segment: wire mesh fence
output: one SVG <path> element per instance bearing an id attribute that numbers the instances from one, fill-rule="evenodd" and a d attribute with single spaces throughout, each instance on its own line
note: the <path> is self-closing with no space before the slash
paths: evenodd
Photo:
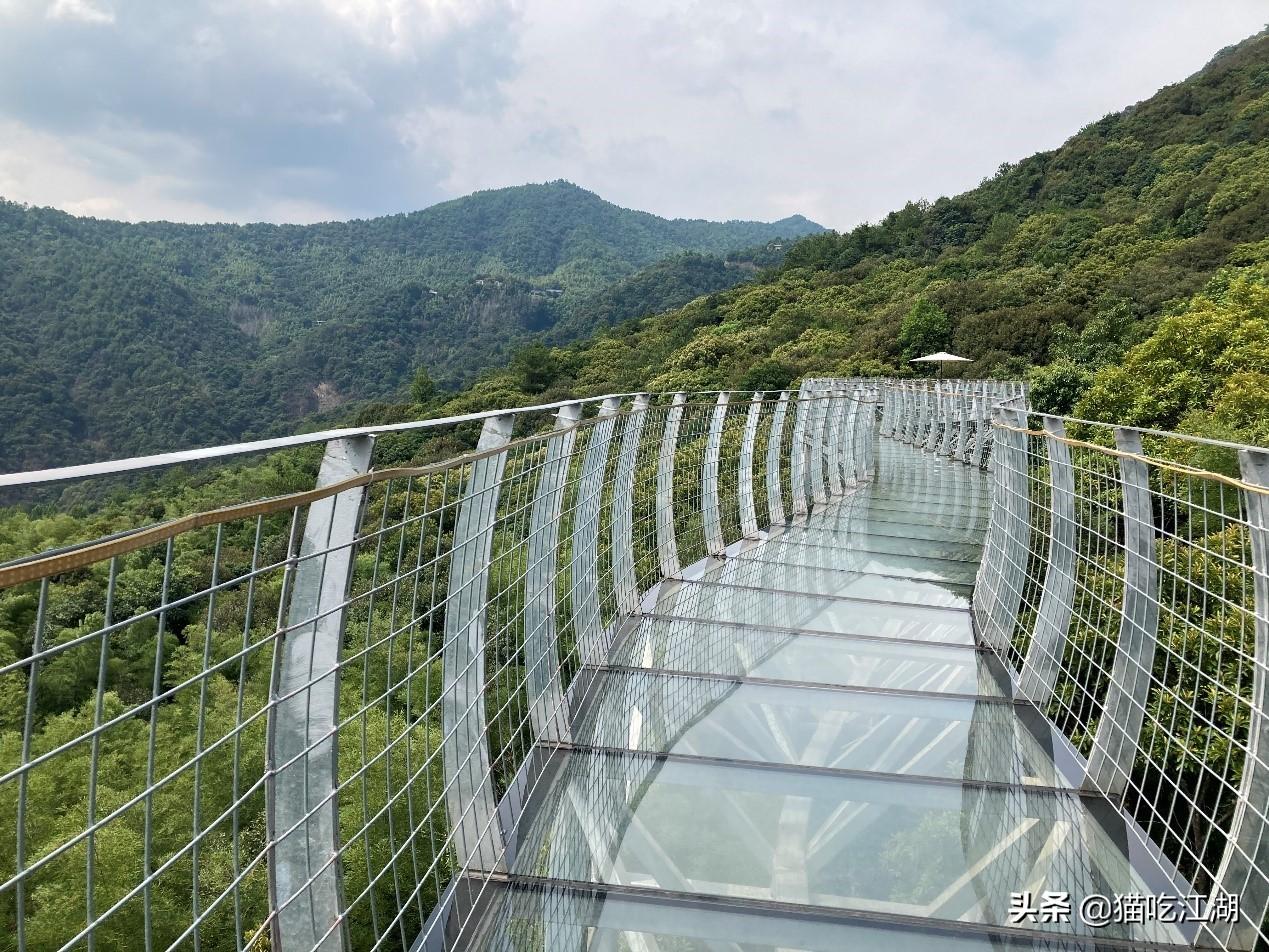
<path id="1" fill-rule="evenodd" d="M 1209 910 L 1234 905 L 1240 915 L 1205 922 L 1199 946 L 1246 950 L 1265 948 L 1269 938 L 1265 918 L 1269 900 L 1269 746 L 1265 744 L 1266 665 L 1269 660 L 1269 551 L 1266 540 L 1269 452 L 1257 448 L 1030 414 L 1017 402 L 997 408 L 993 512 L 973 607 L 982 636 L 1015 669 L 1018 695 L 1045 711 L 1084 760 L 1083 789 L 1107 796 L 1135 821 L 1163 865 L 1172 869 Z"/>
<path id="2" fill-rule="evenodd" d="M 511 831 L 594 680 L 587 671 L 605 660 L 618 632 L 661 580 L 857 485 L 869 475 L 878 390 L 873 381 L 831 380 L 783 393 L 626 395 L 441 422 L 438 427 L 482 427 L 476 449 L 456 459 L 375 467 L 375 438 L 391 427 L 327 435 L 315 488 L 232 504 L 47 552 L 31 552 L 0 566 L 0 822 L 12 834 L 0 850 L 0 945 L 23 949 L 439 949 L 462 941 L 492 879 L 514 859 Z M 31 483 L 112 477 L 142 464 L 124 463 L 32 475 Z"/>

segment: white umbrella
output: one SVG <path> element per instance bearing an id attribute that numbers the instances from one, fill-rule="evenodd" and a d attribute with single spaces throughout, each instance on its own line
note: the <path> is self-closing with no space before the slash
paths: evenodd
<path id="1" fill-rule="evenodd" d="M 943 351 L 916 358 L 909 360 L 912 362 L 938 363 L 940 377 L 942 372 L 942 364 L 947 363 L 970 362 L 970 358 L 966 358 Z"/>

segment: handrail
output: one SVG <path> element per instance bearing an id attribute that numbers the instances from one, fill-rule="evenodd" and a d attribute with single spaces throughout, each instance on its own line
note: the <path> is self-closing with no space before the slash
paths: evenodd
<path id="1" fill-rule="evenodd" d="M 1035 706 L 1063 731 L 1084 763 L 1083 789 L 1110 798 L 1143 832 L 1155 857 L 1178 883 L 1189 883 L 1201 910 L 1221 910 L 1198 924 L 1197 947 L 1253 952 L 1269 940 L 1269 450 L 1222 440 L 1032 412 L 1022 388 L 1005 388 L 986 407 L 970 387 L 934 388 L 902 381 L 884 383 L 882 434 L 971 462 L 957 447 L 967 438 L 992 448 L 993 505 L 972 604 L 979 638 L 1012 669 L 1015 699 Z M 1143 436 L 1235 452 L 1239 478 L 1144 452 Z M 1113 446 L 1070 437 L 1068 426 L 1091 427 L 1113 438 Z"/>
<path id="2" fill-rule="evenodd" d="M 0 486 L 36 485 L 326 443 L 314 488 L 235 504 L 44 553 L 31 552 L 0 568 L 0 611 L 22 620 L 16 656 L 0 655 L 0 684 L 25 698 L 14 724 L 22 743 L 0 748 L 0 809 L 14 818 L 18 848 L 0 874 L 0 900 L 11 904 L 19 949 L 73 946 L 166 948 L 195 940 L 204 948 L 269 948 L 283 952 L 422 945 L 469 927 L 478 896 L 508 863 L 507 827 L 542 776 L 541 743 L 566 741 L 570 718 L 592 687 L 582 672 L 603 659 L 618 630 L 655 587 L 799 512 L 808 513 L 870 477 L 878 388 L 870 381 L 824 379 L 791 393 L 618 394 L 425 421 L 338 430 L 0 477 Z M 476 451 L 437 464 L 373 467 L 376 435 L 480 421 L 483 428 Z M 512 439 L 517 418 L 557 410 L 554 427 Z M 60 907 L 49 908 L 44 887 L 54 881 Z M 120 771 L 111 765 L 139 760 L 144 768 Z"/>
<path id="3" fill-rule="evenodd" d="M 0 899 L 12 909 L 17 948 L 170 948 L 196 939 L 204 949 L 450 948 L 472 938 L 479 909 L 514 864 L 516 825 L 590 697 L 612 646 L 659 590 L 783 526 L 798 523 L 874 478 L 878 436 L 990 473 L 994 500 L 972 606 L 981 651 L 994 652 L 1013 675 L 1014 703 L 1035 707 L 1064 733 L 1083 772 L 1083 788 L 1128 815 L 1159 866 L 1215 903 L 1239 897 L 1243 920 L 1204 924 L 1200 945 L 1249 952 L 1269 934 L 1269 450 L 1120 426 L 1113 447 L 1066 435 L 1077 420 L 1032 413 L 1018 382 L 808 378 L 796 392 L 622 394 L 379 427 L 356 428 L 4 477 L 8 486 L 81 479 L 327 441 L 315 487 L 140 527 L 0 566 L 0 696 L 20 701 L 0 713 L 21 741 L 0 746 L 0 815 L 13 817 L 17 843 L 0 872 Z M 375 435 L 480 421 L 478 448 L 444 462 L 374 468 Z M 1141 436 L 1178 438 L 1238 452 L 1240 476 L 1215 473 L 1141 449 Z M 519 418 L 557 410 L 543 430 L 513 437 Z"/>

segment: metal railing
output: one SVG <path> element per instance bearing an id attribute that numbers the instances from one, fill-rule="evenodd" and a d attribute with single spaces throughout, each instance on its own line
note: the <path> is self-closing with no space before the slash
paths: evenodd
<path id="1" fill-rule="evenodd" d="M 992 517 L 972 603 L 979 636 L 1009 665 L 1015 676 L 1015 695 L 1044 713 L 1068 738 L 1083 767 L 1082 789 L 1107 797 L 1136 823 L 1156 862 L 1186 887 L 1187 915 L 1200 920 L 1197 947 L 1246 950 L 1269 947 L 1269 721 L 1265 720 L 1269 696 L 1269 451 L 1248 446 L 1030 413 L 1022 391 L 987 401 L 958 385 L 897 385 L 883 391 L 883 433 L 969 462 L 974 444 L 994 443 Z"/>
<path id="2" fill-rule="evenodd" d="M 463 939 L 489 880 L 509 868 L 517 814 L 541 777 L 544 748 L 569 741 L 570 714 L 620 630 L 660 582 L 776 524 L 799 518 L 870 477 L 880 386 L 871 380 L 820 380 L 792 393 L 630 394 L 398 426 L 334 431 L 202 451 L 0 477 L 0 484 L 19 488 L 326 443 L 313 489 L 231 505 L 41 553 L 24 553 L 0 569 L 0 826 L 13 832 L 0 850 L 0 919 L 16 949 L 245 949 L 304 950 L 440 948 Z M 476 421 L 482 426 L 475 451 L 438 464 L 374 467 L 376 436 L 414 429 L 447 432 Z"/>
<path id="3" fill-rule="evenodd" d="M 1155 860 L 1213 905 L 1239 899 L 1240 921 L 1205 924 L 1199 945 L 1245 951 L 1265 945 L 1269 888 L 1269 744 L 1265 742 L 1269 647 L 1269 453 L 1256 448 L 1028 413 L 1023 388 L 1010 382 L 822 380 L 793 393 L 628 394 L 436 421 L 321 433 L 210 450 L 2 477 L 4 487 L 54 483 L 326 443 L 315 486 L 21 557 L 0 566 L 0 826 L 14 831 L 0 850 L 0 944 L 26 949 L 441 949 L 468 939 L 485 891 L 515 863 L 513 829 L 596 680 L 588 676 L 665 580 L 810 512 L 872 477 L 876 434 L 991 471 L 995 501 L 972 607 L 980 636 L 1013 671 L 1015 696 L 1045 713 L 1068 737 L 1089 793 L 1108 798 L 1137 824 Z M 412 430 L 443 434 L 481 424 L 475 451 L 435 464 L 374 467 L 375 437 Z"/>

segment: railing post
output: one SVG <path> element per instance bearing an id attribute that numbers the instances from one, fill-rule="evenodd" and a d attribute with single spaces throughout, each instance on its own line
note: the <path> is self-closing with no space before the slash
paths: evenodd
<path id="1" fill-rule="evenodd" d="M 1061 418 L 1044 417 L 1050 476 L 1050 534 L 1044 586 L 1036 616 L 1033 635 L 1022 669 L 1017 693 L 1042 710 L 1051 700 L 1059 671 L 1063 662 L 1073 607 L 1076 584 L 1075 515 L 1074 476 L 1069 445 L 1064 442 L 1065 428 Z"/>
<path id="2" fill-rule="evenodd" d="M 618 613 L 629 615 L 637 611 L 639 604 L 633 545 L 633 494 L 638 451 L 650 400 L 648 394 L 639 394 L 634 397 L 631 409 L 625 420 L 616 469 L 612 507 L 611 537 L 614 592 Z"/>
<path id="3" fill-rule="evenodd" d="M 721 525 L 719 494 L 719 468 L 722 438 L 728 403 L 728 394 L 722 391 L 718 396 L 711 419 L 702 468 L 702 507 L 705 548 L 710 555 L 721 556 L 726 548 Z"/>
<path id="4" fill-rule="evenodd" d="M 843 397 L 845 408 L 843 415 L 841 442 L 844 448 L 843 475 L 845 483 L 852 486 L 861 481 L 860 473 L 863 463 L 861 456 L 862 447 L 858 438 L 858 426 L 860 421 L 862 390 L 858 390 Z"/>
<path id="5" fill-rule="evenodd" d="M 918 446 L 918 438 L 921 422 L 919 393 L 915 383 L 909 383 L 907 387 L 907 425 L 904 437 L 904 442 L 914 447 Z"/>
<path id="6" fill-rule="evenodd" d="M 902 434 L 902 441 L 906 444 L 915 445 L 917 426 L 917 397 L 915 385 L 910 382 L 904 385 L 905 423 Z"/>
<path id="7" fill-rule="evenodd" d="M 941 443 L 938 451 L 941 456 L 951 456 L 954 450 L 955 440 L 953 427 L 956 419 L 956 405 L 959 394 L 953 386 L 953 389 L 943 395 L 943 414 L 944 426 Z"/>
<path id="8" fill-rule="evenodd" d="M 827 478 L 824 491 L 826 504 L 832 496 L 841 496 L 840 450 L 838 443 L 838 407 L 839 395 L 835 387 L 825 391 L 824 402 L 824 422 L 821 426 L 821 431 L 824 436 L 824 466 Z"/>
<path id="9" fill-rule="evenodd" d="M 952 457 L 959 461 L 964 461 L 968 450 L 968 429 L 970 398 L 967 393 L 962 393 L 959 400 L 957 423 L 957 437 L 951 452 Z"/>
<path id="10" fill-rule="evenodd" d="M 561 432 L 549 439 L 531 511 L 525 583 L 525 639 L 526 687 L 531 707 L 531 721 L 535 735 L 541 740 L 568 741 L 570 734 L 560 679 L 560 663 L 555 614 L 555 578 L 557 567 L 560 520 L 567 475 L 577 437 L 576 425 L 581 415 L 581 403 L 573 403 L 560 408 L 556 416 L 555 429 Z"/>
<path id="11" fill-rule="evenodd" d="M 960 431 L 956 453 L 956 458 L 967 465 L 970 461 L 970 422 L 976 413 L 977 397 L 971 393 L 962 403 Z"/>
<path id="12" fill-rule="evenodd" d="M 675 532 L 674 496 L 673 489 L 675 458 L 678 434 L 687 398 L 686 393 L 679 392 L 674 394 L 671 405 L 667 412 L 666 421 L 659 449 L 656 480 L 656 532 L 658 557 L 661 574 L 665 579 L 677 575 L 680 570 Z"/>
<path id="13" fill-rule="evenodd" d="M 620 402 L 618 398 L 608 398 L 601 404 L 584 454 L 573 523 L 571 541 L 570 580 L 575 634 L 580 663 L 586 664 L 596 660 L 602 638 L 598 583 L 598 548 L 600 513 L 602 506 L 603 483 Z"/>
<path id="14" fill-rule="evenodd" d="M 763 392 L 757 391 L 751 399 L 746 418 L 740 455 L 738 478 L 738 500 L 742 535 L 747 538 L 756 538 L 759 532 L 757 521 L 753 482 L 753 467 L 756 438 L 764 396 Z"/>
<path id="15" fill-rule="evenodd" d="M 792 514 L 794 518 L 807 515 L 809 511 L 807 492 L 807 441 L 808 421 L 811 410 L 808 388 L 804 382 L 797 393 L 793 427 L 790 472 L 792 507 Z"/>
<path id="16" fill-rule="evenodd" d="M 926 437 L 924 449 L 932 453 L 938 449 L 941 432 L 940 424 L 941 418 L 941 398 L 936 387 L 932 387 L 927 393 L 927 408 L 929 420 L 929 427 Z"/>
<path id="17" fill-rule="evenodd" d="M 993 506 L 988 543 L 980 571 L 986 593 L 981 617 L 983 636 L 998 653 L 1006 655 L 1009 651 L 1021 606 L 1030 538 L 1030 505 L 1026 435 L 1021 431 L 1026 425 L 1026 412 L 1012 408 L 999 408 L 997 412 L 999 426 L 995 438 L 1002 451 L 994 455 L 993 468 L 996 475 L 996 498 Z"/>
<path id="18" fill-rule="evenodd" d="M 810 448 L 808 456 L 811 496 L 814 503 L 821 506 L 827 503 L 828 499 L 824 473 L 826 457 L 825 434 L 828 406 L 826 397 L 812 397 Z"/>
<path id="19" fill-rule="evenodd" d="M 896 383 L 898 406 L 898 426 L 894 437 L 901 442 L 908 442 L 908 435 L 910 416 L 909 410 L 908 387 L 904 382 Z"/>
<path id="20" fill-rule="evenodd" d="M 768 439 L 766 458 L 766 488 L 769 525 L 783 524 L 785 520 L 781 484 L 782 456 L 782 437 L 790 394 L 787 390 L 781 392 L 773 413 Z"/>
<path id="21" fill-rule="evenodd" d="M 454 525 L 446 603 L 442 665 L 442 725 L 447 807 L 457 865 L 484 870 L 502 869 L 505 850 L 493 787 L 485 704 L 484 654 L 490 556 L 506 455 L 500 451 L 472 463 Z M 495 450 L 509 442 L 515 417 L 509 414 L 486 418 L 476 450 Z"/>
<path id="22" fill-rule="evenodd" d="M 864 415 L 864 422 L 861 428 L 858 415 L 852 421 L 857 452 L 856 479 L 862 483 L 872 478 L 875 461 L 874 455 L 875 449 L 874 427 L 878 426 L 876 418 L 876 398 L 869 392 L 857 409 L 857 414 Z"/>
<path id="23" fill-rule="evenodd" d="M 1156 649 L 1159 614 L 1159 568 L 1155 551 L 1155 530 L 1147 462 L 1133 457 L 1142 455 L 1141 434 L 1134 429 L 1115 428 L 1116 447 L 1127 456 L 1119 457 L 1123 502 L 1122 516 L 1125 559 L 1123 604 L 1116 651 L 1103 708 L 1082 786 L 1115 797 L 1122 796 L 1135 760 L 1143 721 Z"/>
<path id="24" fill-rule="evenodd" d="M 1258 449 L 1241 449 L 1238 454 L 1243 481 L 1262 491 L 1242 490 L 1252 559 L 1254 598 L 1254 656 L 1246 752 L 1239 791 L 1223 857 L 1214 878 L 1212 898 L 1222 894 L 1239 896 L 1241 918 L 1238 922 L 1209 924 L 1221 948 L 1250 952 L 1261 938 L 1260 932 L 1269 908 L 1269 494 L 1269 452 Z"/>
<path id="25" fill-rule="evenodd" d="M 991 411 L 989 400 L 985 394 L 978 404 L 978 416 L 976 427 L 975 465 L 981 469 L 986 467 L 988 459 L 988 443 L 989 439 L 994 443 L 995 438 L 991 431 L 989 415 Z"/>
<path id="26" fill-rule="evenodd" d="M 270 773 L 268 791 L 269 870 L 272 894 L 274 947 L 285 952 L 341 952 L 345 943 L 339 861 L 337 745 L 339 662 L 356 539 L 367 489 L 363 485 L 314 502 L 308 510 L 288 610 L 288 630 L 284 637 L 268 720 Z M 368 472 L 374 437 L 362 436 L 328 442 L 315 486 L 325 487 Z"/>

